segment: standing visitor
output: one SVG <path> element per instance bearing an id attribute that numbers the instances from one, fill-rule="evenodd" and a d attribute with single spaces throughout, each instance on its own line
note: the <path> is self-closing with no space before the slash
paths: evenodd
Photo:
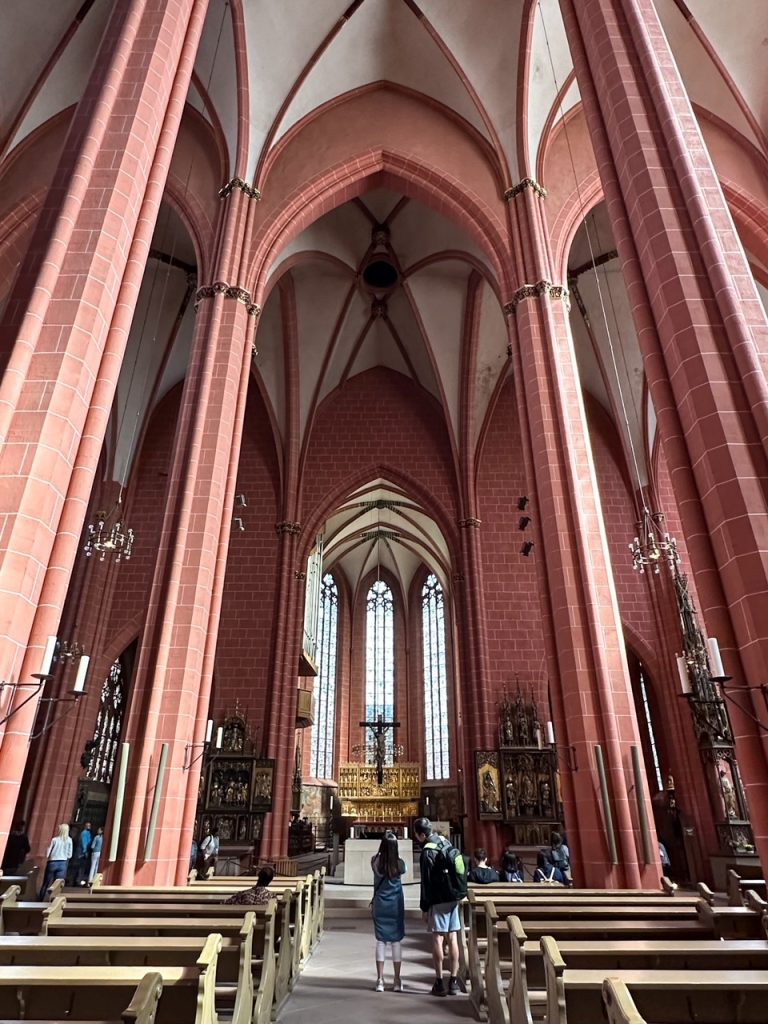
<path id="1" fill-rule="evenodd" d="M 55 880 L 66 877 L 68 863 L 73 853 L 73 845 L 69 833 L 69 825 L 63 822 L 59 828 L 58 834 L 52 838 L 47 851 L 47 860 L 43 883 L 39 897 L 41 901 L 45 900 L 48 889 Z"/>
<path id="2" fill-rule="evenodd" d="M 568 847 L 559 832 L 554 831 L 551 835 L 551 860 L 555 867 L 561 873 L 564 884 L 569 887 L 572 883 L 572 877 L 570 863 L 570 855 Z"/>
<path id="3" fill-rule="evenodd" d="M 26 821 L 20 820 L 15 823 L 8 838 L 5 852 L 2 862 L 2 872 L 6 875 L 16 875 L 30 850 L 30 844 L 26 832 Z"/>
<path id="4" fill-rule="evenodd" d="M 462 884 L 465 895 L 467 875 L 462 856 L 448 841 L 436 834 L 429 819 L 421 817 L 414 822 L 414 835 L 422 847 L 420 863 L 421 877 L 421 889 L 420 906 L 432 937 L 432 956 L 435 973 L 435 980 L 430 993 L 435 996 L 457 995 L 460 990 L 458 975 L 459 960 L 458 933 L 461 927 L 458 909 L 458 904 L 463 896 L 461 892 Z M 444 942 L 448 945 L 450 977 L 446 987 L 443 977 Z"/>
<path id="5" fill-rule="evenodd" d="M 211 829 L 210 826 L 206 831 L 205 836 L 199 847 L 197 872 L 200 879 L 204 879 L 209 876 L 209 873 L 214 873 L 219 849 L 219 845 L 218 828 Z"/>
<path id="6" fill-rule="evenodd" d="M 86 820 L 78 837 L 77 844 L 77 858 L 73 882 L 82 886 L 86 886 L 90 865 L 90 851 L 92 838 L 91 829 L 91 823 Z"/>
<path id="7" fill-rule="evenodd" d="M 94 878 L 97 873 L 103 844 L 103 838 L 104 830 L 102 826 L 99 826 L 91 844 L 91 855 L 90 868 L 88 876 L 88 885 L 92 884 Z"/>
<path id="8" fill-rule="evenodd" d="M 384 992 L 384 966 L 387 944 L 391 944 L 394 975 L 393 992 L 402 992 L 401 967 L 402 958 L 401 943 L 404 936 L 404 898 L 401 878 L 407 869 L 404 861 L 400 859 L 397 838 L 391 831 L 387 831 L 382 839 L 378 852 L 371 860 L 374 880 L 374 894 L 371 903 L 376 943 L 375 957 L 377 974 L 375 991 Z"/>
<path id="9" fill-rule="evenodd" d="M 468 881 L 478 884 L 489 884 L 496 883 L 500 881 L 499 873 L 493 868 L 487 865 L 487 854 L 484 849 L 479 848 L 474 851 L 474 857 L 475 865 L 469 873 Z"/>

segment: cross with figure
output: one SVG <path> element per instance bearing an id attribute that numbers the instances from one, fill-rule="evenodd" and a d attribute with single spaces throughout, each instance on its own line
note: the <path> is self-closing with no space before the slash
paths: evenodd
<path id="1" fill-rule="evenodd" d="M 384 779 L 384 770 L 386 755 L 386 733 L 388 729 L 395 729 L 400 727 L 400 722 L 385 722 L 383 714 L 378 714 L 375 721 L 360 721 L 359 726 L 372 729 L 374 743 L 373 748 L 374 763 L 377 770 L 377 785 L 382 786 Z"/>

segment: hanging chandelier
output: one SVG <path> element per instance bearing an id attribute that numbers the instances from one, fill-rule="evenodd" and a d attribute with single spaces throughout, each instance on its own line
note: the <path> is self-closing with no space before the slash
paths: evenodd
<path id="1" fill-rule="evenodd" d="M 84 552 L 87 558 L 97 553 L 100 561 L 104 561 L 108 555 L 114 557 L 114 561 L 118 563 L 122 560 L 130 560 L 134 538 L 134 531 L 123 522 L 121 500 L 119 499 L 110 513 L 101 510 L 95 513 L 95 521 L 88 524 L 86 534 L 86 542 L 84 546 Z"/>
<path id="2" fill-rule="evenodd" d="M 658 576 L 661 564 L 665 562 L 673 576 L 679 560 L 675 539 L 663 530 L 664 518 L 663 513 L 651 512 L 647 507 L 643 507 L 641 520 L 636 524 L 638 532 L 629 546 L 632 556 L 632 568 L 642 574 L 649 570 Z"/>

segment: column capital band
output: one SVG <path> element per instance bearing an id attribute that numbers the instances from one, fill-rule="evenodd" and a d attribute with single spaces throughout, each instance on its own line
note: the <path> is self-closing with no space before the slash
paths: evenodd
<path id="1" fill-rule="evenodd" d="M 238 177 L 234 177 L 219 190 L 218 195 L 220 199 L 226 199 L 236 189 L 242 191 L 247 198 L 256 200 L 258 202 L 262 197 L 260 190 L 254 186 L 249 185 L 246 181 Z"/>
<path id="2" fill-rule="evenodd" d="M 544 279 L 534 284 L 525 284 L 515 291 L 511 300 L 504 304 L 503 308 L 505 315 L 511 316 L 519 304 L 526 299 L 539 297 L 546 294 L 555 299 L 562 299 L 570 310 L 570 295 L 566 286 L 553 284 Z"/>
<path id="3" fill-rule="evenodd" d="M 230 285 L 222 281 L 218 281 L 210 285 L 200 287 L 195 294 L 194 308 L 196 312 L 202 300 L 212 298 L 220 294 L 225 298 L 234 299 L 244 304 L 249 316 L 258 317 L 261 311 L 257 303 L 253 302 L 251 295 L 247 290 L 235 285 Z"/>
<path id="4" fill-rule="evenodd" d="M 539 183 L 534 179 L 530 177 L 525 177 L 518 183 L 506 189 L 504 193 L 504 199 L 510 201 L 525 190 L 529 188 L 542 199 L 547 197 L 547 190 Z"/>

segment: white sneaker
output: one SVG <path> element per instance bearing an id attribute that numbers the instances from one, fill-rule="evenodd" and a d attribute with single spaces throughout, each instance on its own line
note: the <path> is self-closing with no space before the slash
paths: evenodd
<path id="1" fill-rule="evenodd" d="M 377 979 L 375 989 L 376 992 L 384 992 L 384 983 L 383 979 Z"/>
<path id="2" fill-rule="evenodd" d="M 398 978 L 394 980 L 393 987 L 393 991 L 402 993 L 404 990 L 402 980 Z"/>

